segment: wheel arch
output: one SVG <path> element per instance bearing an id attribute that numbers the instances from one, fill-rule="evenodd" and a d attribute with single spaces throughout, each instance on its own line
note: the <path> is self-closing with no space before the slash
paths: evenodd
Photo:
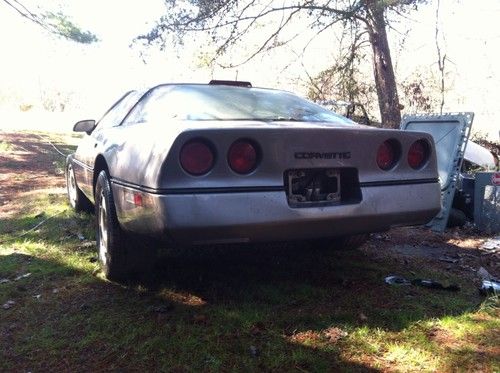
<path id="1" fill-rule="evenodd" d="M 101 171 L 105 171 L 107 173 L 108 177 L 110 176 L 109 172 L 109 168 L 107 163 L 103 155 L 99 154 L 96 158 L 94 165 L 93 182 L 93 188 L 94 200 L 95 198 L 95 191 L 96 187 L 97 179 Z"/>
<path id="2" fill-rule="evenodd" d="M 68 155 L 67 154 L 65 162 L 66 166 L 66 167 L 70 164 L 71 164 L 74 157 L 74 153 L 72 153 Z"/>

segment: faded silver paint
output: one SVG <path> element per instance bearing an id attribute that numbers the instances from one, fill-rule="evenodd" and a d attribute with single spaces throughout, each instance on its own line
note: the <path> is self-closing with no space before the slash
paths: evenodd
<path id="1" fill-rule="evenodd" d="M 415 171 L 407 164 L 406 155 L 411 143 L 423 138 L 434 148 L 432 136 L 424 133 L 382 129 L 343 123 L 244 121 L 184 121 L 171 119 L 167 121 L 149 122 L 123 126 L 120 121 L 114 126 L 103 128 L 98 125 L 90 135 L 85 137 L 75 153 L 67 159 L 73 167 L 77 185 L 90 200 L 94 201 L 94 173 L 100 161 L 104 161 L 110 177 L 119 223 L 126 231 L 170 238 L 188 244 L 219 242 L 267 241 L 329 237 L 385 230 L 395 225 L 413 225 L 427 223 L 440 209 L 440 189 L 437 177 L 436 157 L 434 150 L 424 168 Z M 361 188 L 361 202 L 353 204 L 333 203 L 329 206 L 294 208 L 288 204 L 284 184 L 284 175 L 287 170 L 319 168 L 339 169 L 356 168 Z M 216 154 L 214 168 L 204 176 L 193 176 L 186 173 L 179 164 L 179 152 L 184 143 L 196 138 L 202 138 L 212 144 Z M 258 143 L 262 153 L 260 163 L 250 175 L 241 175 L 232 171 L 227 162 L 227 154 L 232 142 L 244 138 Z M 378 146 L 387 139 L 396 139 L 401 145 L 403 156 L 391 171 L 381 171 L 375 162 Z M 142 207 L 131 204 L 130 192 L 142 194 Z M 298 156 L 312 153 L 320 156 Z"/>
<path id="2" fill-rule="evenodd" d="M 393 226 L 421 224 L 430 220 L 439 211 L 440 197 L 438 182 L 418 185 L 407 185 L 372 187 L 362 188 L 363 200 L 359 204 L 339 205 L 305 208 L 290 208 L 284 192 L 222 193 L 171 195 L 147 194 L 148 206 L 140 208 L 125 202 L 123 195 L 124 188 L 113 183 L 113 191 L 123 227 L 131 231 L 158 236 L 167 235 L 178 243 L 195 244 L 225 242 L 256 242 L 320 238 L 386 230 Z"/>

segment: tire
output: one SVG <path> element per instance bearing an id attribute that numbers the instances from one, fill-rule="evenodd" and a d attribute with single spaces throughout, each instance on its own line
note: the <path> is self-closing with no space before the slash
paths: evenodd
<path id="1" fill-rule="evenodd" d="M 70 162 L 66 167 L 66 181 L 67 193 L 70 206 L 77 212 L 83 211 L 88 212 L 92 212 L 92 203 L 88 199 L 78 187 L 76 181 L 73 168 Z"/>
<path id="2" fill-rule="evenodd" d="M 97 178 L 95 190 L 95 194 L 96 236 L 96 241 L 99 260 L 106 279 L 117 281 L 124 280 L 129 277 L 132 273 L 143 272 L 148 269 L 154 264 L 156 257 L 156 248 L 153 246 L 145 247 L 145 241 L 140 241 L 135 237 L 131 236 L 122 230 L 118 222 L 114 200 L 109 179 L 105 171 L 101 171 Z"/>
<path id="3" fill-rule="evenodd" d="M 361 234 L 357 235 L 354 235 L 337 237 L 332 239 L 327 239 L 320 241 L 320 246 L 330 249 L 334 250 L 338 250 L 347 251 L 356 249 L 363 245 L 368 239 L 369 235 L 367 234 Z"/>

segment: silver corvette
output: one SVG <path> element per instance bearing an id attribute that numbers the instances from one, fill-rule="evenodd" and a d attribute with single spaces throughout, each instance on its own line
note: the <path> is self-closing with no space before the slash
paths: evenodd
<path id="1" fill-rule="evenodd" d="M 154 263 L 156 247 L 145 238 L 163 238 L 180 245 L 317 239 L 330 239 L 334 246 L 356 246 L 363 242 L 366 233 L 386 230 L 393 226 L 424 224 L 440 211 L 440 192 L 433 139 L 426 133 L 379 129 L 360 125 L 288 92 L 256 88 L 245 82 L 212 81 L 208 84 L 164 84 L 145 90 L 130 91 L 117 101 L 99 121 L 87 120 L 76 123 L 73 131 L 87 133 L 76 151 L 67 158 L 67 186 L 70 203 L 76 210 L 95 209 L 99 258 L 107 278 L 119 278 Z"/>

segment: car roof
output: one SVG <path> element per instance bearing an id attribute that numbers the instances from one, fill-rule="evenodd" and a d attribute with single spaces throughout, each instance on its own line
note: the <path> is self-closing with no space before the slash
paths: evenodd
<path id="1" fill-rule="evenodd" d="M 280 89 L 264 87 L 258 87 L 252 86 L 250 82 L 244 81 L 213 80 L 208 83 L 188 83 L 184 82 L 168 83 L 162 83 L 155 85 L 149 86 L 149 88 L 143 89 L 134 89 L 134 91 L 143 91 L 147 92 L 161 87 L 174 86 L 218 86 L 229 87 L 237 89 L 245 88 L 248 89 L 258 89 L 288 93 L 290 94 L 297 95 L 293 92 L 289 91 Z"/>

